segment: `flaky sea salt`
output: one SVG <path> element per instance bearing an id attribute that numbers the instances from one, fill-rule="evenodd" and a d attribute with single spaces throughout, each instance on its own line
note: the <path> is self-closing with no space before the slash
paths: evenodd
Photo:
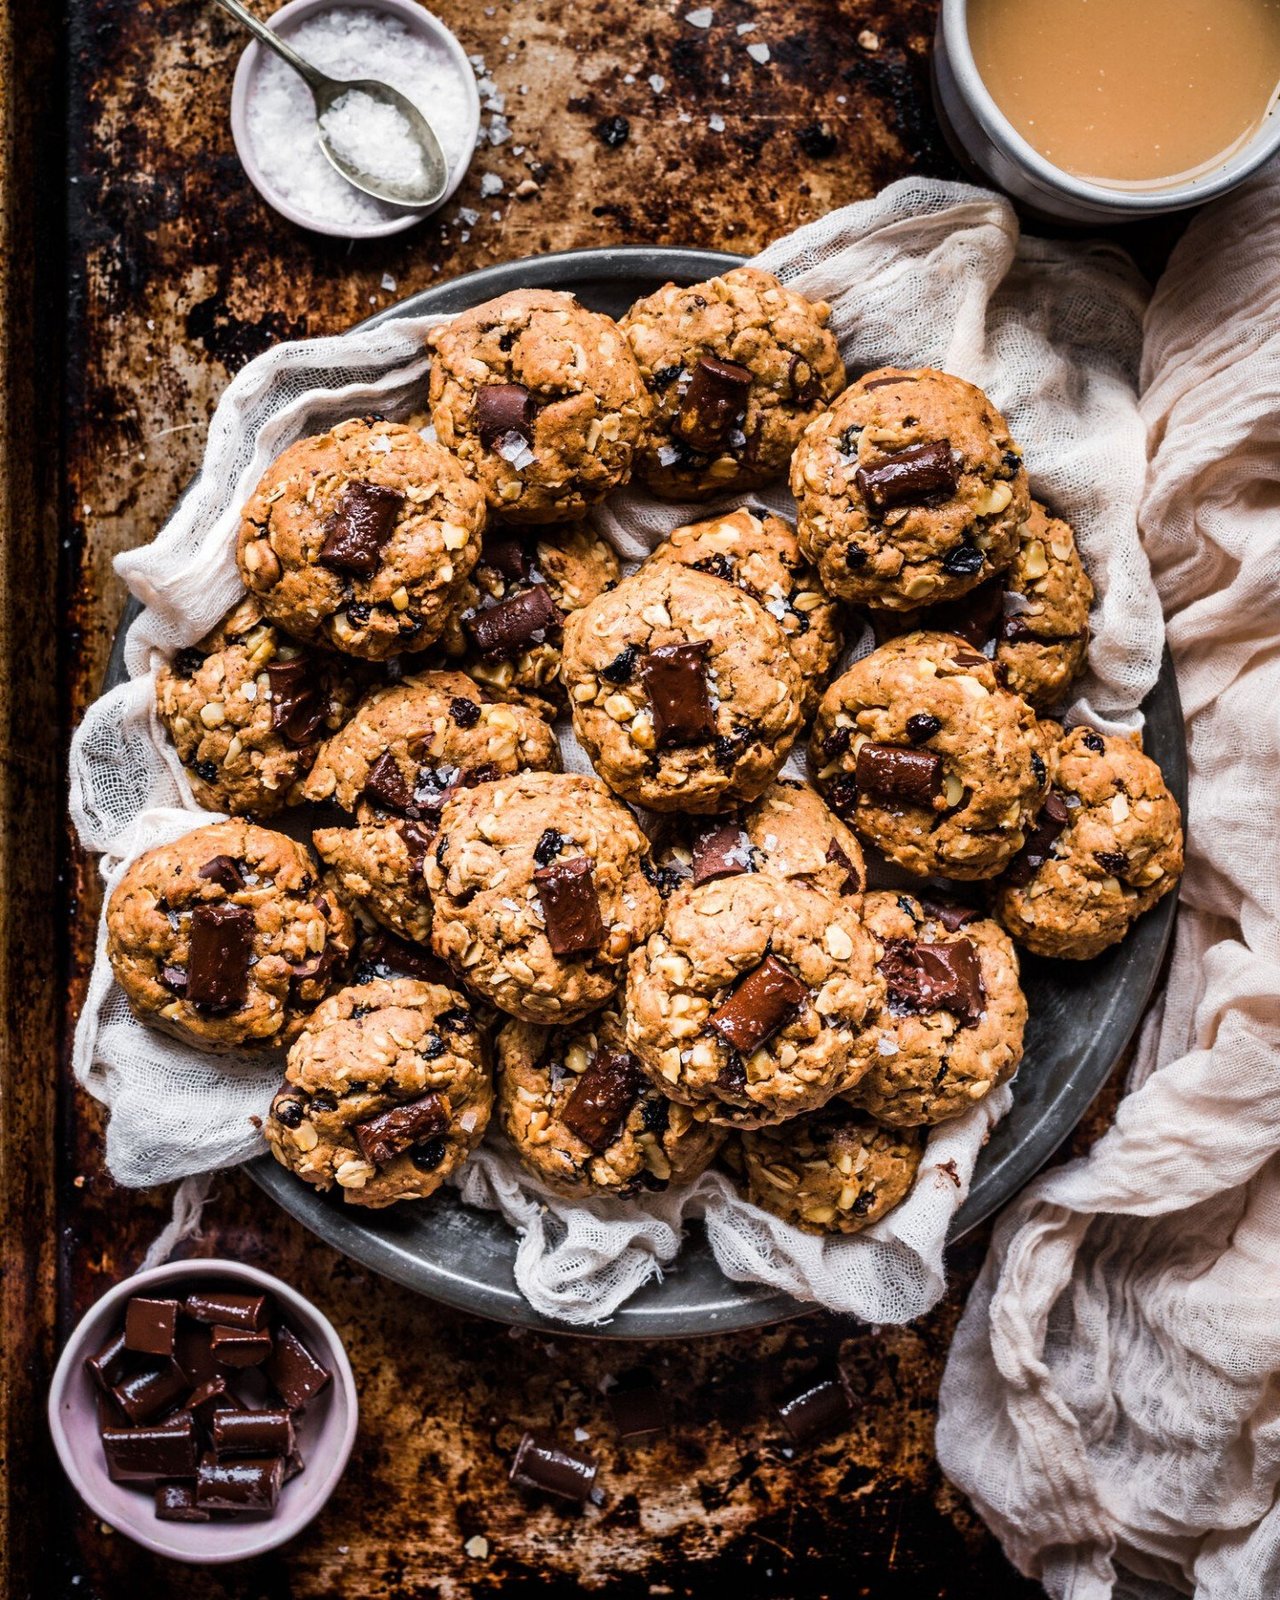
<path id="1" fill-rule="evenodd" d="M 352 90 L 336 99 L 320 118 L 320 128 L 335 154 L 354 171 L 389 187 L 420 190 L 426 185 L 427 175 L 421 149 L 409 119 L 399 109 L 361 90 Z"/>

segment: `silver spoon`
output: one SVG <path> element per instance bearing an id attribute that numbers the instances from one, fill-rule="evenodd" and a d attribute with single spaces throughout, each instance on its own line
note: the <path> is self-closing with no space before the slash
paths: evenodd
<path id="1" fill-rule="evenodd" d="M 403 206 L 428 207 L 439 201 L 446 191 L 449 176 L 447 163 L 434 130 L 412 102 L 388 84 L 375 80 L 337 80 L 329 77 L 299 55 L 271 29 L 236 0 L 215 0 L 216 4 L 255 35 L 257 39 L 280 56 L 303 77 L 312 92 L 317 114 L 317 134 L 321 148 L 332 166 L 357 189 L 373 198 Z M 324 116 L 338 101 L 355 90 L 399 111 L 407 122 L 421 154 L 422 164 L 419 179 L 401 183 L 385 181 L 352 165 L 349 160 L 331 146 L 324 127 Z"/>

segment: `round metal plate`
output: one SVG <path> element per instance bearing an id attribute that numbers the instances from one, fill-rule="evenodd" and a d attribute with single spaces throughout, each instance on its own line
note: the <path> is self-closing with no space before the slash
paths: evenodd
<path id="1" fill-rule="evenodd" d="M 1140 921 L 1123 944 L 1084 964 L 1024 959 L 1023 976 L 1030 1012 L 1025 1056 L 1014 1085 L 1014 1105 L 981 1154 L 969 1197 L 955 1219 L 951 1236 L 959 1237 L 1006 1203 L 1040 1169 L 1070 1132 L 1127 1048 L 1154 989 L 1172 930 L 1177 898 L 1170 896 Z M 390 1279 L 452 1306 L 513 1324 L 564 1331 L 563 1326 L 538 1315 L 517 1291 L 512 1277 L 518 1237 L 498 1215 L 465 1209 L 449 1191 L 430 1204 L 365 1214 L 306 1187 L 265 1155 L 249 1165 L 252 1176 L 283 1208 L 336 1248 Z M 458 310 L 518 287 L 569 288 L 588 306 L 615 316 L 666 281 L 693 283 L 740 262 L 741 257 L 688 249 L 620 248 L 569 252 L 494 266 L 424 291 L 381 312 L 369 321 Z M 814 1309 L 784 1294 L 728 1281 L 719 1270 L 700 1226 L 693 1224 L 677 1262 L 624 1305 L 598 1335 L 615 1338 L 688 1337 L 767 1325 Z M 1145 704 L 1145 744 L 1185 811 L 1186 771 L 1183 719 L 1171 661 L 1166 653 L 1158 683 Z M 123 639 L 139 607 L 131 600 L 116 636 L 105 687 L 124 681 Z"/>

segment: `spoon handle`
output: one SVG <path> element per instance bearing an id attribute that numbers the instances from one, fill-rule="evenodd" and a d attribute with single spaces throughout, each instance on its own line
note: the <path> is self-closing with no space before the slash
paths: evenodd
<path id="1" fill-rule="evenodd" d="M 251 13 L 239 0 L 215 0 L 215 3 L 252 33 L 262 43 L 273 50 L 303 77 L 314 93 L 323 90 L 329 82 L 328 77 L 303 58 L 262 21 Z"/>

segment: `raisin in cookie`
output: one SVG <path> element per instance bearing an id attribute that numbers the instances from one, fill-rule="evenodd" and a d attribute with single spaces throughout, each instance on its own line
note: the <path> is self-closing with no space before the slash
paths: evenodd
<path id="1" fill-rule="evenodd" d="M 807 1233 L 851 1235 L 873 1224 L 904 1199 L 913 1185 L 924 1151 L 924 1131 L 883 1127 L 842 1102 L 783 1126 L 742 1133 L 741 1143 L 750 1200 Z"/>
<path id="2" fill-rule="evenodd" d="M 498 1116 L 522 1165 L 558 1194 L 618 1198 L 692 1182 L 707 1167 L 724 1137 L 721 1131 L 694 1118 L 688 1108 L 673 1102 L 646 1080 L 626 1048 L 622 1020 L 612 1008 L 568 1027 L 545 1029 L 514 1020 L 498 1035 Z"/>
<path id="3" fill-rule="evenodd" d="M 887 1001 L 877 1020 L 871 1068 L 848 1097 L 878 1121 L 895 1128 L 935 1124 L 961 1115 L 1014 1073 L 1021 1059 L 1027 1007 L 1019 982 L 1019 963 L 1012 944 L 996 923 L 971 908 L 878 891 L 866 897 L 864 919 L 877 944 L 879 969 L 887 982 Z"/>
<path id="4" fill-rule="evenodd" d="M 300 646 L 265 619 L 256 597 L 246 597 L 196 646 L 178 651 L 156 674 L 156 708 L 186 770 L 195 800 L 206 809 L 264 818 L 300 801 L 300 786 L 322 740 L 345 723 L 361 691 L 350 660 Z"/>
<path id="5" fill-rule="evenodd" d="M 627 481 L 651 408 L 641 374 L 619 327 L 608 317 L 585 308 L 569 293 L 547 290 L 519 290 L 480 305 L 427 334 L 433 356 L 428 395 L 437 436 L 479 484 L 490 508 L 512 522 L 543 523 L 573 519 Z"/>
<path id="6" fill-rule="evenodd" d="M 874 946 L 852 909 L 798 883 L 757 873 L 738 874 L 681 892 L 669 902 L 661 929 L 632 955 L 627 976 L 626 1042 L 654 1083 L 707 1121 L 748 1127 L 786 1120 L 852 1088 L 868 1067 L 866 1022 L 884 998 L 884 983 L 874 967 Z"/>
<path id="7" fill-rule="evenodd" d="M 948 373 L 883 369 L 860 378 L 806 430 L 791 463 L 791 487 L 798 503 L 798 539 L 829 592 L 841 599 L 899 612 L 957 597 L 1008 565 L 1017 551 L 1019 527 L 1030 511 L 1026 473 L 1005 421 L 979 389 Z"/>
<path id="8" fill-rule="evenodd" d="M 993 663 L 954 635 L 917 633 L 889 643 L 858 662 L 829 688 L 821 703 L 809 754 L 830 805 L 884 854 L 910 872 L 973 879 L 996 876 L 1022 846 L 1047 789 L 1048 771 L 1036 718 L 1026 702 L 1001 687 Z"/>
<path id="9" fill-rule="evenodd" d="M 649 844 L 633 817 L 596 778 L 572 774 L 528 773 L 454 793 L 441 812 L 437 845 L 425 864 L 433 906 L 433 947 L 472 987 L 521 1020 L 545 1024 L 571 1021 L 601 1006 L 617 990 L 630 949 L 647 937 L 661 918 L 658 896 L 645 873 Z"/>
<path id="10" fill-rule="evenodd" d="M 380 420 L 350 420 L 322 435 L 295 442 L 269 467 L 244 510 L 236 552 L 241 575 L 269 618 L 304 640 L 325 642 L 346 653 L 375 660 L 424 649 L 440 634 L 477 559 L 486 510 L 480 492 L 449 454 L 411 428 Z"/>
<path id="11" fill-rule="evenodd" d="M 668 500 L 701 500 L 716 494 L 758 487 L 781 475 L 805 426 L 842 388 L 846 374 L 834 337 L 828 329 L 829 307 L 784 287 L 771 273 L 744 266 L 689 288 L 669 284 L 633 306 L 621 323 L 655 404 L 655 414 L 637 469 L 652 492 Z"/>
<path id="12" fill-rule="evenodd" d="M 348 912 L 317 884 L 314 863 L 304 847 L 282 834 L 238 820 L 202 827 L 142 855 L 130 865 L 112 893 L 107 908 L 107 951 L 115 976 L 138 1019 L 205 1050 L 282 1046 L 298 1032 L 308 1013 L 326 994 L 353 948 L 353 926 Z"/>
<path id="13" fill-rule="evenodd" d="M 816 573 L 802 556 L 794 530 L 784 520 L 763 509 L 745 507 L 723 516 L 674 529 L 646 562 L 647 567 L 673 561 L 734 583 L 756 599 L 781 627 L 801 675 L 803 716 L 810 718 L 841 650 L 844 636 L 839 611 L 817 581 Z"/>
<path id="14" fill-rule="evenodd" d="M 1123 938 L 1134 920 L 1176 887 L 1183 865 L 1183 835 L 1180 811 L 1157 765 L 1131 741 L 1078 726 L 1062 739 L 1055 753 L 1052 789 L 1024 847 L 995 886 L 994 915 L 1017 941 L 1038 955 L 1088 960 Z"/>
<path id="15" fill-rule="evenodd" d="M 735 587 L 675 562 L 641 570 L 567 619 L 562 667 L 578 738 L 608 787 L 628 800 L 660 811 L 707 812 L 758 796 L 779 769 L 801 725 L 801 679 L 780 628 L 755 600 Z"/>
<path id="16" fill-rule="evenodd" d="M 373 1208 L 430 1195 L 463 1164 L 482 1139 L 492 1110 L 493 1090 L 481 1032 L 463 996 L 451 988 L 405 977 L 343 989 L 318 1007 L 289 1052 L 284 1083 L 276 1093 L 263 1128 L 269 1146 L 278 1162 L 322 1191 L 338 1184 L 347 1203 Z"/>

